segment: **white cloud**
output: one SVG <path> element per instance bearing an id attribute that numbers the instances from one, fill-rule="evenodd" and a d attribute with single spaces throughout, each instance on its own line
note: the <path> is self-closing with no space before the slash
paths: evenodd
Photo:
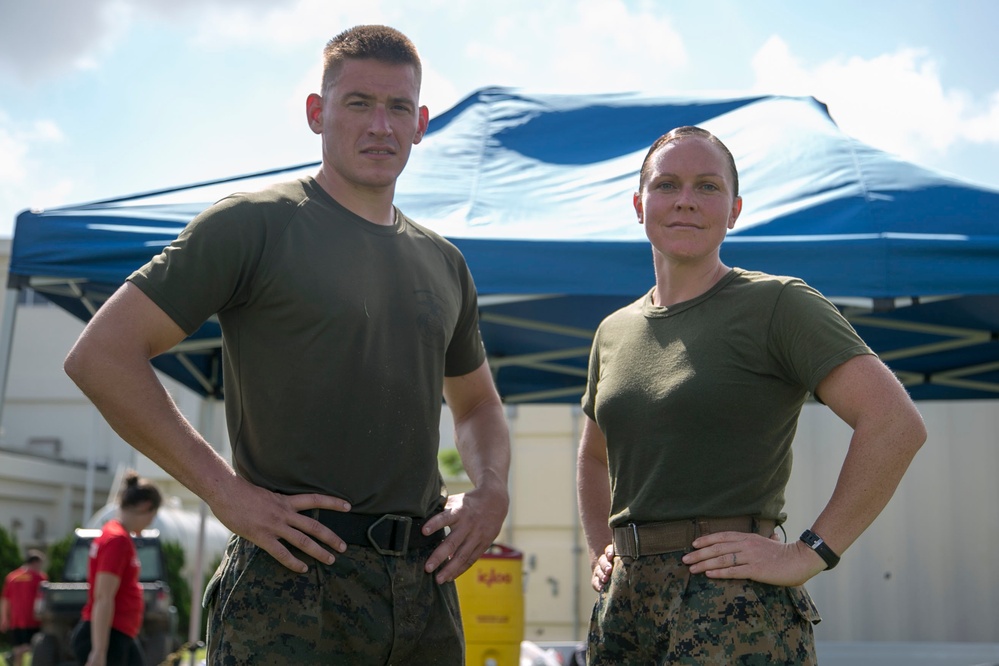
<path id="1" fill-rule="evenodd" d="M 185 0 L 190 6 L 198 8 L 196 41 L 200 44 L 221 48 L 233 44 L 258 44 L 269 47 L 286 45 L 297 46 L 304 42 L 322 44 L 339 31 L 359 23 L 381 22 L 382 11 L 378 0 L 363 2 L 331 2 L 327 0 L 282 0 L 278 3 L 267 0 L 213 0 L 209 3 L 198 0 Z"/>
<path id="2" fill-rule="evenodd" d="M 646 89 L 663 85 L 669 78 L 650 80 L 644 71 L 683 67 L 687 58 L 681 37 L 653 4 L 643 4 L 631 11 L 622 0 L 554 0 L 540 4 L 530 0 L 510 0 L 501 6 L 463 0 L 445 2 L 331 3 L 326 0 L 300 0 L 263 11 L 227 10 L 225 22 L 211 17 L 212 9 L 205 10 L 199 19 L 198 42 L 220 48 L 231 43 L 299 46 L 306 41 L 320 46 L 340 29 L 361 23 L 386 23 L 397 27 L 413 39 L 424 58 L 423 102 L 431 108 L 432 115 L 444 111 L 474 89 L 486 85 L 506 85 L 552 92 L 587 92 Z M 304 75 L 297 98 L 315 89 L 319 71 L 317 63 L 306 73 L 289 73 L 297 78 Z M 442 20 L 467 29 L 455 29 L 446 41 L 442 41 Z M 649 43 L 658 44 L 656 49 L 647 49 Z M 640 67 L 621 63 L 642 63 Z"/>
<path id="3" fill-rule="evenodd" d="M 469 82 L 469 87 L 487 84 L 509 85 L 551 92 L 608 92 L 626 90 L 656 91 L 675 85 L 667 73 L 686 66 L 687 56 L 682 37 L 654 3 L 643 3 L 631 9 L 622 0 L 582 0 L 578 2 L 508 3 L 495 17 L 483 10 L 474 24 L 480 28 L 461 38 L 466 40 L 462 52 L 470 63 L 465 68 L 478 74 L 477 80 Z"/>
<path id="4" fill-rule="evenodd" d="M 683 38 L 667 19 L 661 18 L 653 5 L 632 12 L 621 2 L 590 0 L 580 3 L 575 21 L 561 22 L 555 31 L 554 49 L 557 56 L 554 71 L 569 90 L 592 92 L 635 90 L 655 92 L 676 88 L 676 80 L 671 80 L 670 72 L 683 70 L 687 64 L 687 55 Z"/>
<path id="5" fill-rule="evenodd" d="M 32 2 L 16 1 L 5 3 L 0 28 L 0 70 L 10 71 L 21 81 L 29 84 L 72 68 L 90 68 L 123 32 L 128 23 L 129 6 L 121 0 L 92 0 L 88 2 L 64 2 L 60 0 L 33 0 Z"/>
<path id="6" fill-rule="evenodd" d="M 33 122 L 33 129 L 29 132 L 29 136 L 36 140 L 50 142 L 58 142 L 64 139 L 63 133 L 59 127 L 54 121 L 44 119 L 40 119 Z"/>
<path id="7" fill-rule="evenodd" d="M 0 23 L 0 70 L 10 71 L 24 83 L 32 83 L 71 69 L 93 69 L 98 67 L 136 20 L 150 16 L 178 23 L 196 25 L 196 38 L 205 44 L 224 43 L 254 39 L 266 44 L 278 42 L 291 43 L 302 35 L 318 29 L 314 12 L 324 15 L 337 14 L 336 3 L 320 0 L 136 0 L 11 0 L 3 5 L 3 19 Z"/>
<path id="8" fill-rule="evenodd" d="M 23 183 L 30 167 L 29 154 L 36 144 L 58 142 L 63 139 L 63 134 L 54 122 L 47 120 L 37 120 L 26 127 L 18 127 L 7 118 L 5 114 L 0 113 L 0 182 L 9 186 Z"/>
<path id="9" fill-rule="evenodd" d="M 970 119 L 962 128 L 962 136 L 971 143 L 992 143 L 999 144 L 999 91 L 993 93 L 984 110 Z"/>
<path id="10" fill-rule="evenodd" d="M 843 131 L 866 143 L 916 162 L 931 164 L 961 142 L 982 143 L 999 143 L 999 93 L 995 93 L 988 104 L 977 104 L 967 92 L 945 87 L 937 63 L 925 50 L 903 49 L 868 59 L 856 57 L 832 59 L 811 68 L 803 64 L 779 37 L 771 37 L 752 59 L 756 80 L 753 88 L 761 92 L 795 95 L 812 95 L 828 105 L 832 116 Z"/>
<path id="11" fill-rule="evenodd" d="M 787 44 L 779 36 L 771 36 L 752 58 L 752 65 L 755 75 L 755 88 L 762 91 L 790 95 L 805 95 L 811 88 L 811 83 L 808 79 L 808 75 L 800 61 L 791 53 Z"/>
<path id="12" fill-rule="evenodd" d="M 672 85 L 667 72 L 686 66 L 687 57 L 682 38 L 655 2 L 627 3 L 621 0 L 551 0 L 540 4 L 534 0 L 510 0 L 499 5 L 467 0 L 444 2 L 330 2 L 326 0 L 298 0 L 263 10 L 248 5 L 238 8 L 224 6 L 225 20 L 221 19 L 222 4 L 208 5 L 198 20 L 198 42 L 221 47 L 229 43 L 300 46 L 304 41 L 321 44 L 342 29 L 361 23 L 386 23 L 397 27 L 413 39 L 424 58 L 424 90 L 435 101 L 446 99 L 449 105 L 472 89 L 484 85 L 508 85 L 557 92 L 585 92 L 658 89 Z M 443 21 L 455 27 L 452 31 L 441 30 Z"/>
<path id="13" fill-rule="evenodd" d="M 38 120 L 26 125 L 20 125 L 12 122 L 7 115 L 0 111 L 0 235 L 9 235 L 11 226 L 17 213 L 27 207 L 48 206 L 66 203 L 75 186 L 69 179 L 60 178 L 53 180 L 52 175 L 42 168 L 35 156 L 38 151 L 63 141 L 63 133 L 53 121 Z"/>
<path id="14" fill-rule="evenodd" d="M 19 183 L 23 181 L 25 172 L 23 163 L 27 150 L 27 145 L 4 128 L 0 127 L 0 182 Z"/>

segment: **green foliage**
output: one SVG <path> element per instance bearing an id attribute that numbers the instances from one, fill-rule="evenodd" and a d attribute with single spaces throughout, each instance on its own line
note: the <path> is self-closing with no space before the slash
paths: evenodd
<path id="1" fill-rule="evenodd" d="M 202 588 L 202 594 L 203 596 L 211 579 L 221 564 L 222 557 L 218 555 L 214 560 L 207 569 L 206 568 Z M 207 635 L 207 622 L 208 614 L 203 610 L 201 617 L 200 636 L 203 640 Z M 197 602 L 198 603 L 202 602 L 200 598 Z"/>
<path id="2" fill-rule="evenodd" d="M 190 619 L 191 605 L 191 591 L 190 586 L 185 577 L 180 575 L 185 563 L 185 556 L 183 548 L 179 542 L 163 542 L 162 547 L 166 572 L 167 583 L 170 589 L 174 605 L 177 609 L 179 638 L 183 639 L 186 635 Z"/>
<path id="3" fill-rule="evenodd" d="M 443 476 L 448 477 L 456 477 L 464 474 L 464 467 L 459 452 L 455 449 L 444 449 L 439 451 L 438 456 L 439 465 Z"/>
<path id="4" fill-rule="evenodd" d="M 0 576 L 4 576 L 24 563 L 25 556 L 21 551 L 15 536 L 8 533 L 6 529 L 0 526 Z"/>
<path id="5" fill-rule="evenodd" d="M 47 567 L 46 572 L 51 582 L 62 582 L 65 564 L 73 545 L 75 541 L 75 534 L 71 532 L 62 539 L 51 544 L 47 552 Z"/>
<path id="6" fill-rule="evenodd" d="M 167 582 L 170 587 L 174 603 L 178 613 L 178 637 L 182 642 L 187 640 L 190 621 L 193 604 L 200 604 L 202 599 L 192 599 L 192 591 L 186 577 L 182 577 L 180 573 L 185 563 L 185 554 L 179 543 L 169 542 L 162 544 L 167 575 Z M 221 562 L 221 557 L 217 557 L 205 570 L 201 591 L 202 595 L 211 578 Z M 203 640 L 207 633 L 207 613 L 201 612 L 200 636 Z"/>
<path id="7" fill-rule="evenodd" d="M 6 529 L 0 526 L 0 582 L 2 582 L 2 577 L 20 566 L 24 561 L 24 557 L 15 537 L 8 533 Z M 0 650 L 6 650 L 11 647 L 8 638 L 10 634 L 0 634 Z"/>
<path id="8" fill-rule="evenodd" d="M 180 605 L 176 603 L 177 595 L 173 595 L 178 609 L 178 628 L 181 635 L 181 640 L 186 642 L 189 630 L 190 616 L 195 604 L 201 605 L 202 598 L 195 599 L 191 597 L 192 593 L 185 578 L 184 583 L 187 601 L 186 612 L 182 612 Z M 203 596 L 208 584 L 221 562 L 221 557 L 217 557 L 205 568 L 200 594 Z M 207 623 L 208 615 L 206 611 L 202 610 L 200 618 L 199 640 L 204 640 L 207 635 Z M 171 588 L 174 584 L 170 582 Z"/>

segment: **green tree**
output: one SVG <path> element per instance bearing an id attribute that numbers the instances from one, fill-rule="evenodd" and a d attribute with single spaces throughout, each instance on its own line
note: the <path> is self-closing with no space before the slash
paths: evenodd
<path id="1" fill-rule="evenodd" d="M 218 556 L 213 560 L 205 571 L 202 587 L 202 596 L 207 588 L 209 583 L 217 570 L 221 564 L 222 557 Z M 204 610 L 201 616 L 200 637 L 207 637 L 207 629 L 208 613 Z M 197 599 L 194 603 L 201 603 L 202 599 Z"/>
<path id="2" fill-rule="evenodd" d="M 11 535 L 6 529 L 0 526 L 0 576 L 4 576 L 18 567 L 24 562 L 24 556 L 18 543 L 15 536 Z"/>
<path id="3" fill-rule="evenodd" d="M 191 598 L 191 592 L 189 586 L 185 578 L 183 582 L 188 601 L 188 613 L 182 613 L 178 604 L 178 626 L 179 630 L 182 634 L 181 638 L 182 642 L 186 642 L 189 628 L 190 618 L 190 614 L 193 604 L 201 604 L 201 598 L 195 599 Z M 202 583 L 202 596 L 215 572 L 221 563 L 221 557 L 217 557 L 209 565 L 205 571 Z M 206 612 L 202 611 L 200 619 L 200 628 L 199 639 L 202 640 L 207 636 L 207 624 L 208 616 Z M 170 581 L 171 589 L 174 584 Z"/>
<path id="4" fill-rule="evenodd" d="M 441 449 L 438 454 L 439 467 L 444 477 L 454 477 L 459 476 L 464 473 L 464 467 L 459 452 L 455 449 Z"/>
<path id="5" fill-rule="evenodd" d="M 24 558 L 15 536 L 13 536 L 4 528 L 0 525 L 0 582 L 2 582 L 2 578 L 18 567 L 24 562 Z M 9 634 L 0 634 L 0 650 L 8 650 L 11 646 L 8 639 Z"/>
<path id="6" fill-rule="evenodd" d="M 46 572 L 49 578 L 53 582 L 62 582 L 65 564 L 73 545 L 75 541 L 75 532 L 71 532 L 58 541 L 52 543 L 49 547 L 47 553 L 47 567 Z"/>
<path id="7" fill-rule="evenodd" d="M 191 591 L 190 586 L 186 579 L 181 573 L 185 563 L 185 556 L 183 548 L 179 542 L 163 542 L 162 546 L 167 582 L 170 588 L 174 606 L 176 607 L 178 616 L 178 631 L 181 635 L 176 638 L 185 639 L 190 619 L 191 605 Z"/>

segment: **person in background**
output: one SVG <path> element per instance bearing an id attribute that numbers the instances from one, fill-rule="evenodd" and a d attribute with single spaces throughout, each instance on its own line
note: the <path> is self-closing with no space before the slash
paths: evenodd
<path id="1" fill-rule="evenodd" d="M 137 640 L 144 616 L 144 596 L 139 580 L 140 563 L 131 535 L 139 533 L 151 525 L 161 504 L 161 493 L 153 483 L 130 472 L 124 480 L 118 499 L 118 515 L 104 525 L 100 536 L 91 543 L 88 564 L 88 599 L 81 614 L 81 622 L 74 630 L 71 641 L 73 651 L 79 664 L 87 666 L 140 666 L 144 664 L 143 652 Z"/>
<path id="2" fill-rule="evenodd" d="M 134 274 L 98 311 L 66 359 L 65 369 L 124 439 L 201 497 L 234 535 L 219 570 L 206 589 L 209 663 L 462 664 L 464 643 L 454 580 L 492 545 L 508 511 L 509 433 L 479 332 L 477 291 L 463 256 L 452 243 L 408 218 L 393 204 L 396 180 L 428 128 L 429 112 L 419 101 L 422 65 L 410 39 L 387 26 L 357 26 L 335 36 L 325 47 L 322 89 L 304 100 L 307 125 L 321 140 L 322 162 L 316 175 L 226 198 L 199 215 L 167 249 Z M 149 359 L 168 350 L 216 315 L 221 326 L 226 412 L 233 462 L 224 461 L 178 411 L 150 367 Z M 456 445 L 474 489 L 448 497 L 437 464 L 443 395 L 454 420 Z"/>
<path id="3" fill-rule="evenodd" d="M 727 267 L 720 259 L 721 243 L 743 208 L 734 159 L 722 142 L 701 127 L 680 127 L 660 137 L 646 154 L 633 204 L 652 246 L 656 283 L 644 297 L 607 317 L 598 327 L 591 352 L 588 386 L 582 402 L 586 417 L 578 455 L 579 506 L 593 568 L 592 582 L 599 595 L 593 610 L 588 643 L 588 664 L 663 663 L 676 664 L 814 664 L 813 623 L 820 619 L 802 584 L 823 570 L 830 569 L 884 508 L 926 435 L 922 419 L 904 388 L 829 301 L 800 280 Z M 800 411 L 810 393 L 854 429 L 833 496 L 800 539 L 785 543 L 774 534 L 783 519 L 784 490 L 791 471 L 791 446 Z"/>
<path id="4" fill-rule="evenodd" d="M 34 612 L 34 605 L 39 587 L 48 578 L 44 571 L 44 556 L 39 550 L 28 550 L 26 561 L 21 566 L 6 575 L 0 600 L 0 633 L 10 632 L 12 648 L 11 657 L 13 666 L 21 666 L 25 654 L 30 650 L 32 638 L 39 631 L 40 623 Z"/>

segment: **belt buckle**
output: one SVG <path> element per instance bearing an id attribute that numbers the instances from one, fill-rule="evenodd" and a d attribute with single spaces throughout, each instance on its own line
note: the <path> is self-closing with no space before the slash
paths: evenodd
<path id="1" fill-rule="evenodd" d="M 391 514 L 385 514 L 372 524 L 367 531 L 367 537 L 369 542 L 379 554 L 391 556 L 402 556 L 407 552 L 411 528 L 413 521 L 411 517 Z M 404 528 L 401 548 L 397 550 L 380 546 L 372 532 L 384 521 L 389 521 L 403 524 Z M 392 545 L 395 540 L 391 535 L 395 533 L 394 529 L 390 532 L 389 545 Z"/>
<path id="2" fill-rule="evenodd" d="M 636 559 L 640 557 L 641 553 L 640 548 L 640 544 L 638 526 L 636 523 L 632 522 L 630 525 L 632 529 L 633 536 L 635 545 L 635 554 L 634 556 Z"/>

